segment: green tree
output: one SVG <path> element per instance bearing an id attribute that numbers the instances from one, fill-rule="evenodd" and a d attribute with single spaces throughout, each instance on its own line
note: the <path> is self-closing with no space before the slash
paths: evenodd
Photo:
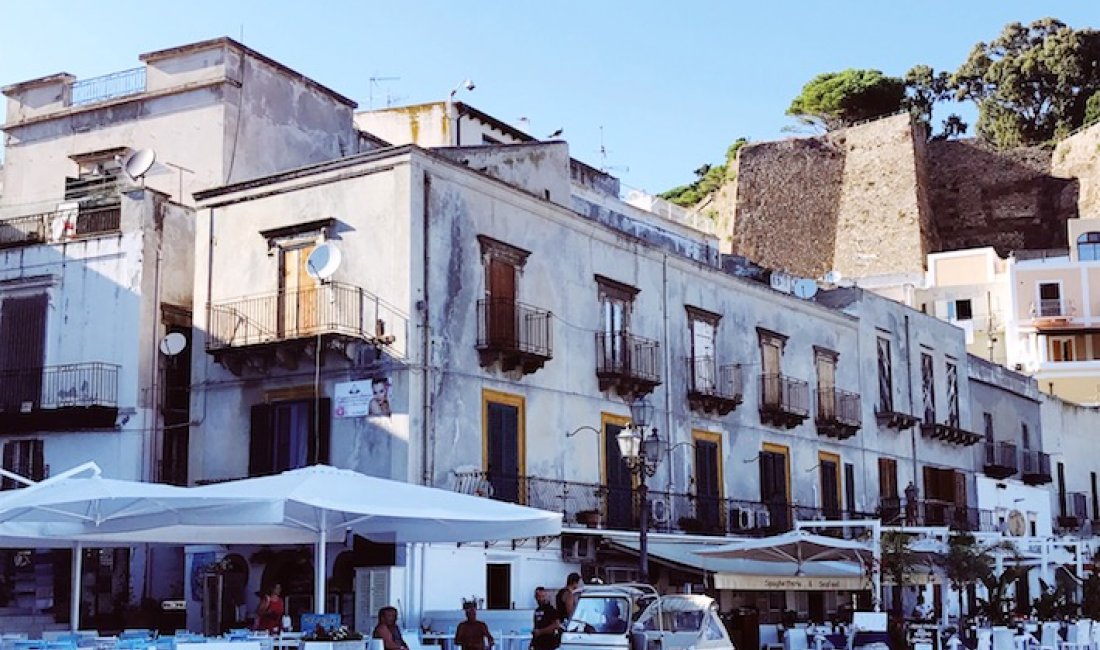
<path id="1" fill-rule="evenodd" d="M 736 157 L 741 147 L 748 142 L 746 138 L 741 137 L 736 140 L 726 150 L 725 164 L 715 165 L 706 164 L 695 170 L 696 180 L 689 184 L 676 187 L 660 194 L 659 197 L 680 206 L 687 207 L 693 206 L 709 195 L 718 190 L 725 184 L 733 180 L 736 174 Z"/>
<path id="2" fill-rule="evenodd" d="M 1084 125 L 1091 125 L 1099 121 L 1100 121 L 1100 90 L 1099 90 L 1091 95 L 1087 101 L 1086 104 L 1085 116 L 1083 122 Z"/>
<path id="3" fill-rule="evenodd" d="M 786 113 L 805 124 L 822 128 L 827 131 L 848 126 L 857 122 L 894 113 L 900 110 L 904 104 L 906 86 L 902 79 L 884 75 L 881 71 L 866 69 L 849 69 L 844 71 L 820 74 L 806 84 L 798 97 L 793 100 Z"/>
<path id="4" fill-rule="evenodd" d="M 952 96 L 951 74 L 943 72 L 936 73 L 932 67 L 923 64 L 915 66 L 908 71 L 904 78 L 906 95 L 904 103 L 916 119 L 924 123 L 931 136 L 931 127 L 934 105 Z"/>
<path id="5" fill-rule="evenodd" d="M 962 603 L 962 592 L 967 585 L 976 583 L 992 575 L 995 561 L 987 549 L 980 547 L 972 533 L 964 532 L 951 535 L 948 541 L 948 551 L 939 561 L 951 585 L 959 594 L 959 602 Z"/>
<path id="6" fill-rule="evenodd" d="M 902 588 L 912 582 L 914 574 L 919 565 L 918 556 L 911 550 L 911 535 L 895 531 L 887 531 L 881 535 L 881 571 L 883 576 L 888 577 L 894 586 L 892 590 L 893 597 L 892 608 L 896 614 L 901 614 L 901 598 Z"/>
<path id="7" fill-rule="evenodd" d="M 1044 142 L 1063 136 L 1084 122 L 1087 101 L 1100 87 L 1100 32 L 1089 30 L 1074 30 L 1055 18 L 1044 18 L 1026 26 L 1012 22 L 990 43 L 978 43 L 951 79 L 957 100 L 969 99 L 977 103 L 979 110 L 977 131 L 980 136 L 1002 148 Z"/>

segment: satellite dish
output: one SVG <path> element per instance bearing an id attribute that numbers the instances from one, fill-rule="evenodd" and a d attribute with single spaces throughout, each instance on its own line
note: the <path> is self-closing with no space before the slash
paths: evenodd
<path id="1" fill-rule="evenodd" d="M 337 270 L 341 264 L 342 258 L 340 250 L 331 242 L 325 242 L 315 247 L 306 261 L 306 270 L 308 275 L 316 279 L 323 280 L 329 279 Z"/>
<path id="2" fill-rule="evenodd" d="M 813 298 L 816 294 L 818 290 L 818 285 L 813 279 L 805 279 L 799 278 L 794 281 L 793 286 L 793 294 L 797 297 L 806 300 Z"/>
<path id="3" fill-rule="evenodd" d="M 772 271 L 770 278 L 770 285 L 772 289 L 785 293 L 791 293 L 792 289 L 791 282 L 793 281 L 791 276 L 779 271 Z"/>
<path id="4" fill-rule="evenodd" d="M 141 149 L 129 155 L 122 164 L 125 171 L 130 178 L 136 181 L 144 177 L 156 161 L 156 156 L 154 151 L 150 149 Z"/>
<path id="5" fill-rule="evenodd" d="M 831 270 L 824 275 L 823 280 L 827 283 L 835 285 L 840 283 L 843 278 L 842 274 L 838 271 L 834 270 Z"/>
<path id="6" fill-rule="evenodd" d="M 186 347 L 187 343 L 187 339 L 182 333 L 176 332 L 171 332 L 161 339 L 158 347 L 163 355 L 171 357 L 175 356 L 182 352 Z"/>

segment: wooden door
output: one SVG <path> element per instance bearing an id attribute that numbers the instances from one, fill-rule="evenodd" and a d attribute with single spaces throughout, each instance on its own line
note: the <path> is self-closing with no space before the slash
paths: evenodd
<path id="1" fill-rule="evenodd" d="M 5 298 L 0 309 L 0 396 L 1 406 L 10 412 L 20 412 L 28 402 L 36 409 L 40 407 L 42 391 L 48 297 L 45 293 L 31 296 Z"/>
<path id="2" fill-rule="evenodd" d="M 621 454 L 616 437 L 625 429 L 623 425 L 611 422 L 604 422 L 604 450 L 606 487 L 607 491 L 606 502 L 606 520 L 611 529 L 630 529 L 635 525 L 635 500 L 634 479 Z"/>
<path id="3" fill-rule="evenodd" d="M 707 531 L 724 531 L 724 525 L 720 462 L 720 441 L 697 438 L 693 441 L 695 445 L 696 516 Z"/>
<path id="4" fill-rule="evenodd" d="M 764 405 L 778 408 L 782 403 L 782 391 L 780 371 L 780 363 L 782 350 L 778 342 L 768 341 L 761 341 L 762 365 L 762 396 Z"/>
<path id="5" fill-rule="evenodd" d="M 280 291 L 280 316 L 279 321 L 281 338 L 292 338 L 316 333 L 316 329 L 320 324 L 320 300 L 319 282 L 308 274 L 306 263 L 315 246 L 314 242 L 282 249 L 282 271 Z"/>
<path id="6" fill-rule="evenodd" d="M 486 457 L 487 474 L 492 490 L 492 498 L 513 503 L 520 503 L 522 495 L 520 481 L 520 410 L 517 405 L 490 401 L 486 405 L 487 424 Z"/>
<path id="7" fill-rule="evenodd" d="M 516 287 L 515 267 L 502 260 L 494 258 L 489 261 L 488 272 L 488 324 L 489 342 L 492 347 L 510 349 L 517 348 Z"/>
<path id="8" fill-rule="evenodd" d="M 820 419 L 827 421 L 832 421 L 836 419 L 837 410 L 835 388 L 836 359 L 831 355 L 818 352 L 815 361 L 818 392 L 818 406 Z"/>

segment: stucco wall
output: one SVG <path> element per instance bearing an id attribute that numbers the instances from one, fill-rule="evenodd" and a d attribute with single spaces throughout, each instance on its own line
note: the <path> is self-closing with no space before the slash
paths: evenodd
<path id="1" fill-rule="evenodd" d="M 1051 458 L 1051 474 L 1054 482 L 1050 485 L 1053 512 L 1058 515 L 1058 463 L 1065 463 L 1065 488 L 1067 493 L 1080 492 L 1091 495 L 1091 473 L 1100 472 L 1096 457 L 1098 423 L 1100 416 L 1100 407 L 1081 406 L 1044 393 L 1041 404 L 1041 411 L 1043 438 L 1043 450 L 1049 453 Z"/>
<path id="2" fill-rule="evenodd" d="M 1077 212 L 1082 218 L 1100 218 L 1100 122 L 1059 142 L 1053 153 L 1051 172 L 1053 176 L 1076 179 L 1078 183 Z"/>

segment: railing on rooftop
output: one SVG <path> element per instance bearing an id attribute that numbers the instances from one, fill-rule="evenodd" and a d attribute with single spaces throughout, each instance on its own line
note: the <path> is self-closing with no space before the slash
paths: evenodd
<path id="1" fill-rule="evenodd" d="M 146 88 L 146 67 L 141 67 L 120 71 L 105 75 L 77 81 L 72 84 L 70 104 L 74 106 L 83 105 L 144 92 Z"/>
<path id="2" fill-rule="evenodd" d="M 100 362 L 83 363 L 4 371 L 0 372 L 0 411 L 14 413 L 66 408 L 117 407 L 119 365 Z"/>
<path id="3" fill-rule="evenodd" d="M 118 232 L 121 227 L 121 209 L 119 205 L 61 210 L 0 220 L 0 248 L 23 246 L 49 242 L 58 243 L 93 236 Z"/>

